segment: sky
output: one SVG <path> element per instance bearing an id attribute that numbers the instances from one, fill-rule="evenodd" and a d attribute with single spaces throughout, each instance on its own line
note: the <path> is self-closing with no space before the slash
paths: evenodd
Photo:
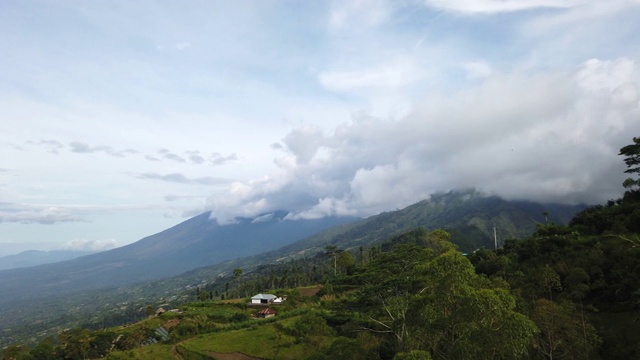
<path id="1" fill-rule="evenodd" d="M 509 199 L 596 204 L 621 196 L 625 167 L 618 150 L 640 134 L 640 0 L 448 0 L 226 1 L 120 0 L 98 1 L 4 0 L 0 6 L 0 257 L 28 249 L 106 249 L 131 243 L 208 210 L 221 225 L 283 209 L 291 221 L 329 216 L 367 216 L 404 207 L 438 192 L 470 188 Z"/>

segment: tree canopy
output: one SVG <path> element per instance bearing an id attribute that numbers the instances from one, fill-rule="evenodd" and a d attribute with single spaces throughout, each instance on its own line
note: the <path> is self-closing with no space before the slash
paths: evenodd
<path id="1" fill-rule="evenodd" d="M 620 149 L 619 155 L 625 156 L 624 161 L 627 166 L 625 173 L 632 174 L 640 174 L 640 137 L 633 137 L 633 144 L 627 145 Z M 631 191 L 635 196 L 640 190 L 640 177 L 638 178 L 629 177 L 624 181 L 623 186 Z"/>

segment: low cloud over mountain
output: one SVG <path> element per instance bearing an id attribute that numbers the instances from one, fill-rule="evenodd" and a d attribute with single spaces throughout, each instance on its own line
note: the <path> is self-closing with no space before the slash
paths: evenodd
<path id="1" fill-rule="evenodd" d="M 633 60 L 621 58 L 614 61 L 590 60 L 569 71 L 544 72 L 520 71 L 492 74 L 473 87 L 450 94 L 431 92 L 415 103 L 409 114 L 397 120 L 385 119 L 364 114 L 355 115 L 351 123 L 338 126 L 330 134 L 315 126 L 298 127 L 272 147 L 283 150 L 284 154 L 276 159 L 280 173 L 251 182 L 233 184 L 230 194 L 209 199 L 214 216 L 223 223 L 237 216 L 250 216 L 279 209 L 291 209 L 290 218 L 315 218 L 328 215 L 368 215 L 406 205 L 433 192 L 455 188 L 475 187 L 504 197 L 549 201 L 598 203 L 621 195 L 624 164 L 617 154 L 620 147 L 630 142 L 633 134 L 640 134 L 640 99 L 638 66 Z"/>

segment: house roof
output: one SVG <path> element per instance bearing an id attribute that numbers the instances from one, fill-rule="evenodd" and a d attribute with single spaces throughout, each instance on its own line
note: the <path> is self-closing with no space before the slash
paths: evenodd
<path id="1" fill-rule="evenodd" d="M 257 314 L 268 315 L 274 314 L 274 315 L 278 313 L 274 310 L 270 308 L 266 308 L 264 309 L 259 311 Z"/>
<path id="2" fill-rule="evenodd" d="M 276 296 L 271 294 L 258 294 L 254 296 L 250 299 L 259 299 L 272 300 L 276 298 Z"/>

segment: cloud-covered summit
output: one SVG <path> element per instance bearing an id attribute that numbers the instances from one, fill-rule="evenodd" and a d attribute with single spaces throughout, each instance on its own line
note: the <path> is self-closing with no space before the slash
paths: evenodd
<path id="1" fill-rule="evenodd" d="M 380 118 L 363 114 L 355 115 L 351 122 L 326 133 L 317 127 L 308 126 L 292 130 L 277 147 L 284 150 L 284 155 L 275 159 L 280 169 L 279 175 L 247 183 L 235 183 L 229 196 L 212 198 L 213 217 L 223 222 L 232 220 L 235 216 L 251 216 L 281 209 L 291 210 L 290 218 L 313 218 L 331 215 L 369 215 L 410 204 L 435 192 L 458 188 L 475 187 L 487 192 L 505 197 L 571 203 L 598 203 L 620 195 L 624 165 L 617 155 L 619 148 L 631 140 L 631 134 L 640 134 L 640 78 L 637 64 L 629 59 L 622 58 L 611 61 L 592 59 L 567 72 L 517 72 L 492 74 L 476 86 L 450 94 L 431 92 L 415 103 L 409 114 L 397 120 Z"/>

